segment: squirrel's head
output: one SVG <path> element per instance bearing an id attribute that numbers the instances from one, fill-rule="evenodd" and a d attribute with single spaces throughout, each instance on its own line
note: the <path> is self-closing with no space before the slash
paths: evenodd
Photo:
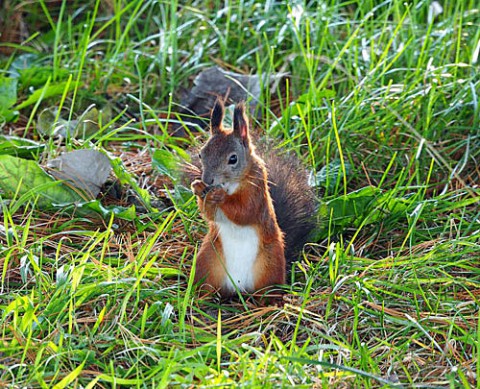
<path id="1" fill-rule="evenodd" d="M 226 190 L 227 193 L 232 194 L 238 186 L 244 173 L 250 162 L 252 150 L 247 120 L 245 110 L 245 105 L 242 103 L 237 104 L 234 111 L 233 122 L 233 129 L 229 130 L 224 129 L 222 123 L 224 116 L 224 105 L 222 101 L 217 100 L 211 114 L 211 122 L 210 126 L 211 136 L 200 152 L 200 156 L 202 167 L 202 181 L 209 186 L 219 186 Z"/>

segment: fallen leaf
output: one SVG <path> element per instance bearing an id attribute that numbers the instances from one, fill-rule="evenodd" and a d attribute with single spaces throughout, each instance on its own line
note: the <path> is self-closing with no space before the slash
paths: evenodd
<path id="1" fill-rule="evenodd" d="M 42 135 L 51 137 L 60 136 L 65 137 L 69 134 L 73 133 L 78 121 L 74 120 L 68 121 L 57 116 L 58 109 L 55 107 L 51 107 L 43 110 L 39 115 L 37 122 L 37 131 Z"/>
<path id="2" fill-rule="evenodd" d="M 44 171 L 35 161 L 27 160 L 7 155 L 0 155 L 0 189 L 5 193 L 6 197 L 20 199 L 22 203 L 37 198 L 37 206 L 40 208 L 49 208 L 63 204 L 70 204 L 84 199 L 80 195 L 53 178 Z"/>
<path id="3" fill-rule="evenodd" d="M 161 149 L 157 149 L 153 154 L 152 159 L 152 165 L 158 169 L 160 173 L 166 175 L 171 178 L 173 177 L 178 168 L 178 159 L 173 153 L 168 150 Z"/>
<path id="4" fill-rule="evenodd" d="M 109 170 L 105 168 L 109 162 L 108 158 L 99 152 L 92 150 L 78 150 L 64 155 L 56 160 L 55 165 L 61 163 L 69 174 L 75 174 L 76 178 L 72 180 L 65 176 L 65 172 L 54 171 L 58 175 L 62 174 L 69 184 L 56 179 L 44 171 L 37 162 L 8 155 L 0 155 L 0 189 L 3 199 L 0 203 L 0 215 L 4 205 L 9 204 L 11 213 L 31 200 L 35 200 L 36 208 L 48 210 L 59 208 L 68 212 L 77 212 L 82 215 L 98 214 L 107 219 L 112 215 L 121 219 L 132 221 L 136 219 L 136 210 L 134 205 L 126 207 L 117 205 L 104 206 L 99 200 L 92 200 L 84 195 L 85 188 L 80 185 L 78 179 L 79 172 L 86 174 L 88 166 L 92 169 L 97 169 L 96 173 L 88 174 L 89 184 L 95 187 L 108 176 Z M 86 163 L 78 163 L 78 159 L 83 158 L 87 159 Z M 9 203 L 7 198 L 16 200 Z M 73 169 L 70 164 L 76 165 Z M 95 181 L 94 185 L 91 180 Z"/>
<path id="5" fill-rule="evenodd" d="M 338 196 L 331 200 L 321 203 L 317 213 L 322 227 L 318 229 L 317 240 L 326 238 L 329 234 L 338 232 L 346 228 L 353 226 L 357 227 L 378 222 L 390 218 L 397 220 L 401 218 L 405 218 L 407 214 L 407 210 L 415 206 L 412 198 L 397 198 L 391 195 L 391 191 L 383 191 L 379 188 L 368 186 L 344 195 Z"/>
<path id="6" fill-rule="evenodd" d="M 99 123 L 107 123 L 111 118 L 112 111 L 110 106 L 108 105 L 99 110 L 93 104 L 89 107 L 88 107 L 78 119 L 67 120 L 58 115 L 58 107 L 50 107 L 43 110 L 39 115 L 37 122 L 37 129 L 40 134 L 51 137 L 70 137 L 78 139 L 85 139 L 95 134 L 99 129 Z"/>
<path id="7" fill-rule="evenodd" d="M 193 81 L 194 86 L 181 101 L 181 108 L 179 111 L 179 121 L 173 125 L 172 120 L 172 134 L 179 136 L 186 136 L 184 125 L 191 131 L 205 128 L 209 122 L 210 112 L 217 98 L 222 98 L 233 104 L 243 101 L 250 100 L 249 107 L 252 115 L 261 96 L 262 88 L 265 88 L 266 81 L 271 89 L 275 89 L 279 81 L 285 79 L 286 74 L 271 74 L 268 78 L 255 75 L 244 75 L 232 72 L 226 71 L 218 67 L 211 67 L 201 72 Z"/>
<path id="8" fill-rule="evenodd" d="M 8 155 L 31 159 L 36 157 L 45 149 L 45 144 L 41 144 L 29 139 L 12 136 L 0 135 L 0 155 Z"/>
<path id="9" fill-rule="evenodd" d="M 124 220 L 134 221 L 136 217 L 136 210 L 135 205 L 131 205 L 127 207 L 115 205 L 104 206 L 99 200 L 92 200 L 87 202 L 78 204 L 77 209 L 80 213 L 84 213 L 88 215 L 92 211 L 96 213 L 101 215 L 104 219 L 108 219 L 113 213 L 114 216 Z"/>
<path id="10" fill-rule="evenodd" d="M 313 187 L 320 187 L 320 186 L 333 190 L 338 183 L 340 182 L 343 175 L 349 176 L 352 169 L 350 164 L 347 161 L 344 165 L 345 169 L 345 173 L 343 173 L 343 168 L 340 159 L 336 159 L 322 167 L 319 172 L 312 172 L 309 177 L 309 185 Z"/>
<path id="11" fill-rule="evenodd" d="M 56 178 L 67 182 L 71 185 L 85 192 L 89 198 L 94 199 L 98 194 L 102 185 L 106 182 L 111 170 L 111 166 L 109 158 L 100 152 L 95 150 L 84 149 L 68 152 L 63 154 L 58 158 L 48 161 L 47 165 L 51 174 Z"/>
<path id="12" fill-rule="evenodd" d="M 16 103 L 17 99 L 17 79 L 5 77 L 0 75 L 0 122 L 5 121 L 7 122 L 15 120 L 18 115 L 16 111 L 10 108 Z"/>

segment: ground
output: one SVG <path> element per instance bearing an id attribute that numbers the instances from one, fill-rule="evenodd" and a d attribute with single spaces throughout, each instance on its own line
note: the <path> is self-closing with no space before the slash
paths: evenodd
<path id="1" fill-rule="evenodd" d="M 7 387 L 229 387 L 475 387 L 479 360 L 480 230 L 479 193 L 479 95 L 480 9 L 475 1 L 275 1 L 214 1 L 168 2 L 132 0 L 24 2 L 13 0 L 0 4 L 0 152 L 43 166 L 61 153 L 79 149 L 96 149 L 108 155 L 114 169 L 95 203 L 74 208 L 42 201 L 43 187 L 28 188 L 29 174 L 10 177 L 19 189 L 11 194 L 4 188 L 8 171 L 1 172 L 0 236 L 1 306 L 0 385 Z M 177 168 L 205 138 L 205 133 L 184 126 L 184 117 L 177 115 L 196 75 L 213 65 L 240 74 L 261 76 L 261 91 L 252 125 L 257 137 L 271 141 L 280 150 L 296 154 L 310 173 L 318 196 L 317 228 L 295 266 L 283 298 L 274 305 L 265 305 L 248 295 L 229 301 L 198 295 L 189 272 L 206 228 L 185 180 L 178 177 Z M 59 136 L 52 132 L 85 122 L 84 132 Z M 284 72 L 287 82 L 270 90 L 267 78 Z M 173 122 L 184 130 L 183 137 L 172 136 Z"/>

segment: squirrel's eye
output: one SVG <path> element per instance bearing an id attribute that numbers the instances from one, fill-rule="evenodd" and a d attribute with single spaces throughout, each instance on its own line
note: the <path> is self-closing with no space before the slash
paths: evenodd
<path id="1" fill-rule="evenodd" d="M 201 154 L 199 152 L 198 157 L 201 161 Z"/>
<path id="2" fill-rule="evenodd" d="M 230 165 L 234 165 L 236 164 L 238 159 L 236 154 L 232 154 L 229 158 L 228 163 Z"/>

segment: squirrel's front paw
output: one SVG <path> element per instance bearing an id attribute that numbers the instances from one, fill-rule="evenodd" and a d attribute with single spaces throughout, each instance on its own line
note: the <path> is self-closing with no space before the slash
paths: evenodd
<path id="1" fill-rule="evenodd" d="M 204 182 L 199 179 L 197 179 L 192 182 L 191 187 L 192 191 L 195 195 L 200 197 L 204 197 L 206 193 L 207 186 Z"/>
<path id="2" fill-rule="evenodd" d="M 213 189 L 207 194 L 206 201 L 211 202 L 209 203 L 219 204 L 223 203 L 225 201 L 226 193 L 224 189 L 218 187 Z"/>

